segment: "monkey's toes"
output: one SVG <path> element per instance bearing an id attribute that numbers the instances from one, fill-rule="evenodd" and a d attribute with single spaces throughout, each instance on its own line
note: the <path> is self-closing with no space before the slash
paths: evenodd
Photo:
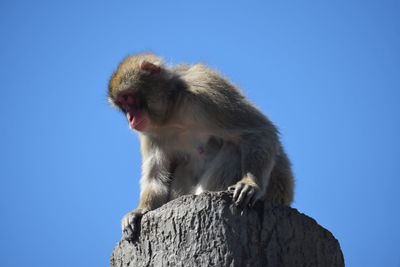
<path id="1" fill-rule="evenodd" d="M 123 235 L 122 239 L 129 241 L 135 240 L 138 235 L 139 235 L 140 229 L 140 224 L 141 218 L 143 214 L 134 211 L 129 213 L 124 216 L 121 223 L 122 227 Z"/>

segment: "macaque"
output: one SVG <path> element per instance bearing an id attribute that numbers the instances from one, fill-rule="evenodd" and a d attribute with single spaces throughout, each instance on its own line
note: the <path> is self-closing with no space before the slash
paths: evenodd
<path id="1" fill-rule="evenodd" d="M 122 220 L 123 239 L 131 240 L 138 235 L 140 219 L 146 212 L 157 208 L 169 201 L 185 194 L 199 194 L 205 191 L 219 191 L 230 190 L 233 200 L 239 207 L 248 208 L 258 201 L 270 201 L 277 204 L 290 205 L 293 197 L 293 177 L 290 163 L 281 145 L 276 127 L 271 123 L 269 119 L 250 103 L 235 86 L 217 72 L 202 64 L 167 66 L 159 56 L 147 53 L 129 56 L 122 61 L 110 79 L 108 90 L 108 99 L 110 103 L 125 114 L 130 128 L 137 132 L 140 140 L 142 159 L 142 169 L 140 202 L 138 207 L 124 216 Z"/>

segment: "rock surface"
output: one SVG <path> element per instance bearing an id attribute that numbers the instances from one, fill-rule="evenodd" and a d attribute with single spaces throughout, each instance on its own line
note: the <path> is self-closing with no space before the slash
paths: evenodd
<path id="1" fill-rule="evenodd" d="M 232 203 L 230 195 L 224 192 L 212 193 L 208 192 L 197 196 L 192 195 L 184 196 L 172 201 L 157 209 L 146 214 L 142 219 L 140 237 L 134 242 L 120 241 L 116 246 L 111 257 L 111 267 L 130 266 L 249 266 L 255 267 L 260 266 L 344 266 L 344 259 L 338 242 L 329 231 L 318 225 L 316 221 L 292 208 L 283 206 L 271 206 L 260 203 L 253 208 L 243 212 Z"/>

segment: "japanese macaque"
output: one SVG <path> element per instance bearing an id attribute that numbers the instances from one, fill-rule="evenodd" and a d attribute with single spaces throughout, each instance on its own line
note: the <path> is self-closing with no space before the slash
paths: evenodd
<path id="1" fill-rule="evenodd" d="M 270 201 L 279 204 L 290 205 L 293 197 L 293 179 L 290 163 L 281 145 L 276 127 L 240 93 L 238 89 L 218 73 L 202 64 L 167 66 L 160 57 L 150 54 L 139 54 L 125 58 L 111 77 L 108 89 L 108 101 L 125 114 L 130 127 L 138 133 L 141 145 L 142 167 L 140 202 L 138 207 L 122 218 L 123 239 L 131 240 L 137 235 L 141 216 L 147 212 L 157 208 L 169 201 L 185 194 L 199 194 L 205 191 L 219 191 L 228 190 L 232 193 L 233 201 L 242 208 L 247 208 L 260 200 Z"/>

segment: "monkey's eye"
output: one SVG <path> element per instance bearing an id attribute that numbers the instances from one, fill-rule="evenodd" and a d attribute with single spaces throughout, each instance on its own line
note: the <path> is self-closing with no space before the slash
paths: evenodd
<path id="1" fill-rule="evenodd" d="M 136 96 L 130 92 L 124 91 L 126 92 L 121 92 L 116 98 L 114 102 L 116 106 L 118 106 L 119 109 L 125 113 L 129 112 L 129 111 L 138 109 L 139 108 L 139 104 L 138 100 Z"/>
<path id="2" fill-rule="evenodd" d="M 128 102 L 130 95 L 126 94 L 124 94 L 120 96 L 121 100 L 124 102 Z"/>

